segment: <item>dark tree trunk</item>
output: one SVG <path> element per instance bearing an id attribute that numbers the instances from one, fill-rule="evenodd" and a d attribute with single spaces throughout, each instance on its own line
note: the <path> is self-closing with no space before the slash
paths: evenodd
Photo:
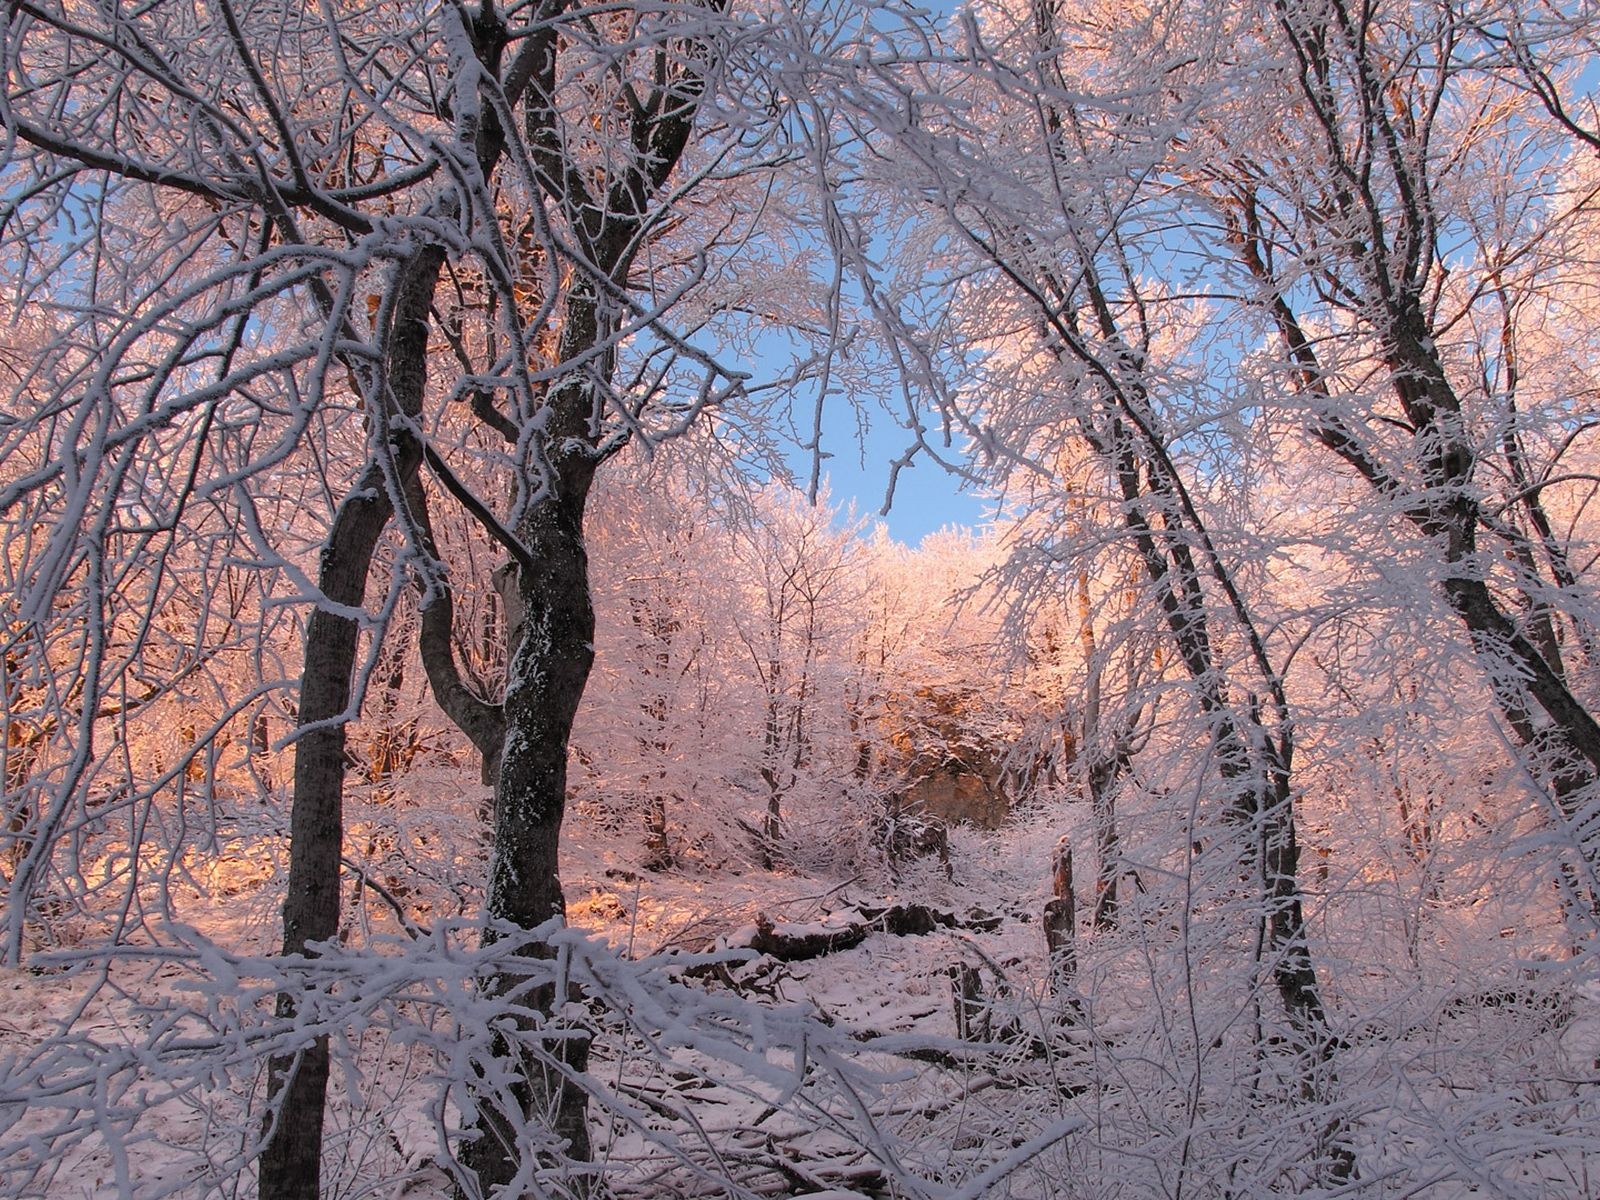
<path id="1" fill-rule="evenodd" d="M 1298 874 L 1300 854 L 1293 802 L 1288 773 L 1274 774 L 1263 797 L 1259 820 L 1260 844 L 1258 859 L 1262 876 L 1262 890 L 1267 899 L 1268 944 L 1273 952 L 1272 976 L 1287 1013 L 1318 1062 L 1328 1062 L 1336 1048 L 1336 1040 L 1330 1032 L 1310 951 Z"/>
<path id="2" fill-rule="evenodd" d="M 504 713 L 501 704 L 488 702 L 474 693 L 463 681 L 455 656 L 453 640 L 454 594 L 449 579 L 443 576 L 431 582 L 430 595 L 425 598 L 420 615 L 419 645 L 421 658 L 433 697 L 443 712 L 465 733 L 481 756 L 481 782 L 492 787 L 497 782 L 505 729 Z M 430 518 L 428 498 L 419 478 L 407 494 L 424 552 L 437 559 L 438 553 Z"/>
<path id="3" fill-rule="evenodd" d="M 1229 791 L 1226 817 L 1251 835 L 1245 847 L 1260 876 L 1274 981 L 1292 1023 L 1316 1059 L 1326 1060 L 1333 1050 L 1310 951 L 1297 872 L 1299 855 L 1291 778 L 1293 731 L 1285 718 L 1275 731 L 1267 726 L 1253 697 L 1244 706 L 1230 696 L 1226 679 L 1216 663 L 1200 568 L 1188 541 L 1198 541 L 1233 610 L 1281 716 L 1288 712 L 1280 679 L 1270 665 L 1263 644 L 1164 452 L 1140 413 L 1144 397 L 1140 393 L 1120 401 L 1139 433 L 1137 438 L 1120 415 L 1112 419 L 1109 443 L 1092 433 L 1098 452 L 1115 462 L 1125 504 L 1124 515 L 1179 656 L 1193 682 L 1197 706 L 1211 724 L 1216 768 Z M 1161 515 L 1158 523 L 1147 515 L 1153 510 Z"/>
<path id="4" fill-rule="evenodd" d="M 494 845 L 486 903 L 486 943 L 498 940 L 505 925 L 529 931 L 566 916 L 559 874 L 559 841 L 565 806 L 571 729 L 593 665 L 595 625 L 582 523 L 598 459 L 590 444 L 588 418 L 595 409 L 594 381 L 580 370 L 561 382 L 550 396 L 549 472 L 545 498 L 528 509 L 514 531 L 528 561 L 514 573 L 518 608 L 503 707 L 506 735 L 495 792 Z M 552 985 L 540 985 L 525 992 L 520 1032 L 528 1039 L 515 1050 L 501 1042 L 495 1050 L 517 1057 L 519 1080 L 513 1089 L 514 1109 L 508 1112 L 488 1096 L 480 1096 L 480 1135 L 465 1145 L 460 1159 L 475 1175 L 484 1196 L 537 1165 L 521 1161 L 517 1132 L 542 1113 L 563 1145 L 558 1158 L 581 1165 L 590 1159 L 585 1092 L 572 1079 L 586 1070 L 589 1040 L 584 1031 L 564 1028 L 542 1046 L 536 1045 L 536 1026 L 551 1032 L 550 1018 L 569 997 L 556 995 Z M 569 299 L 562 349 L 568 362 L 602 341 L 593 294 L 580 284 Z M 504 996 L 525 988 L 526 977 L 513 968 L 489 978 L 484 985 L 488 994 Z M 536 943 L 522 952 L 531 958 L 549 957 L 549 947 Z M 602 353 L 600 372 L 608 378 L 611 355 Z"/>
<path id="5" fill-rule="evenodd" d="M 1131 768 L 1140 713 L 1123 710 L 1108 726 L 1102 715 L 1102 667 L 1093 627 L 1087 574 L 1080 573 L 1077 586 L 1081 645 L 1088 672 L 1083 703 L 1082 738 L 1082 768 L 1089 795 L 1097 853 L 1097 865 L 1092 922 L 1097 931 L 1116 928 L 1122 866 L 1115 797 L 1121 779 Z"/>
<path id="6" fill-rule="evenodd" d="M 535 427 L 507 430 L 531 457 L 525 484 L 532 496 L 513 527 L 517 564 L 506 589 L 520 611 L 508 614 L 508 677 L 501 711 L 505 736 L 495 788 L 494 847 L 486 899 L 486 941 L 492 943 L 509 928 L 529 932 L 565 916 L 558 861 L 572 725 L 594 662 L 594 619 L 582 525 L 587 499 L 598 463 L 622 441 L 607 437 L 605 425 L 626 293 L 632 260 L 655 216 L 663 187 L 687 145 L 705 81 L 700 73 L 709 45 L 694 38 L 665 38 L 653 52 L 652 83 L 641 97 L 631 80 L 615 103 L 627 112 L 630 145 L 595 182 L 567 156 L 563 104 L 557 97 L 563 39 L 554 21 L 535 21 L 507 77 L 525 88 L 522 136 L 534 176 L 579 252 L 565 291 L 555 355 L 557 377 L 543 396 Z M 514 1082 L 508 1098 L 485 1088 L 479 1095 L 479 1129 L 459 1155 L 482 1195 L 526 1181 L 541 1167 L 586 1163 L 590 1156 L 583 1078 L 590 1044 L 584 1030 L 557 1026 L 559 1008 L 571 999 L 547 983 L 525 990 L 529 975 L 512 965 L 483 982 L 486 995 L 516 998 L 516 1047 L 503 1036 L 493 1053 L 509 1061 Z M 524 1160 L 525 1130 L 545 1122 L 562 1145 L 533 1163 Z M 530 960 L 549 958 L 550 946 L 534 941 L 519 952 Z M 551 17 L 567 6 L 565 0 L 544 0 L 540 16 Z M 721 0 L 709 0 L 708 11 L 721 11 Z"/>
<path id="7" fill-rule="evenodd" d="M 318 585 L 334 605 L 359 609 L 376 546 L 399 498 L 417 494 L 423 447 L 413 433 L 427 389 L 428 322 L 446 251 L 428 244 L 417 249 L 397 267 L 391 284 L 393 304 L 386 330 L 381 330 L 382 369 L 371 390 L 384 426 L 374 431 L 375 451 L 355 488 L 344 498 L 324 546 Z M 349 707 L 359 631 L 352 620 L 319 607 L 308 624 L 298 718 L 303 733 L 296 742 L 290 847 L 290 876 L 284 908 L 284 956 L 306 955 L 309 943 L 334 937 L 338 927 L 346 730 L 339 718 Z M 268 1097 L 274 1113 L 258 1167 L 260 1200 L 318 1200 L 324 1111 L 329 1069 L 328 1042 L 321 1036 L 292 1056 L 275 1056 L 269 1065 Z M 506 42 L 506 30 L 486 5 L 472 31 L 481 63 L 494 75 Z M 504 135 L 491 108 L 480 124 L 461 131 L 472 144 L 486 177 L 504 148 Z M 292 1019 L 297 1010 L 295 995 L 285 991 L 276 1002 L 279 1018 Z"/>
<path id="8" fill-rule="evenodd" d="M 1435 543 L 1447 571 L 1439 590 L 1466 631 L 1496 704 L 1572 832 L 1585 872 L 1591 908 L 1600 915 L 1600 837 L 1586 793 L 1600 774 L 1600 724 L 1573 692 L 1557 655 L 1541 653 L 1539 635 L 1531 636 L 1500 606 L 1485 577 L 1477 538 L 1484 518 L 1473 485 L 1476 456 L 1460 431 L 1464 419 L 1461 403 L 1428 333 L 1428 324 L 1414 297 L 1394 302 L 1382 331 L 1394 395 L 1414 430 L 1413 445 L 1423 490 L 1393 476 L 1361 438 L 1364 431 L 1345 422 L 1335 408 L 1317 352 L 1266 263 L 1256 196 L 1247 188 L 1231 199 L 1229 238 L 1244 265 L 1264 288 L 1261 299 L 1289 353 L 1298 387 L 1314 402 L 1317 420 L 1312 432 L 1323 445 L 1341 458 Z M 1565 589 L 1572 579 L 1558 548 L 1554 552 L 1555 574 Z M 1527 472 L 1513 452 L 1514 476 Z"/>
<path id="9" fill-rule="evenodd" d="M 306 955 L 308 943 L 334 938 L 339 923 L 342 834 L 342 792 L 346 767 L 346 730 L 342 722 L 311 729 L 296 741 L 288 887 L 283 908 L 284 955 Z M 294 1055 L 275 1057 L 270 1061 L 268 1092 L 274 1123 L 259 1162 L 259 1191 L 264 1200 L 317 1200 L 320 1189 L 320 1161 L 329 1060 L 328 1039 L 322 1035 Z M 343 605 L 360 606 L 373 550 L 389 516 L 388 496 L 375 472 L 368 471 L 364 493 L 359 490 L 343 505 L 325 550 L 320 585 L 329 599 Z M 298 709 L 301 728 L 334 719 L 348 708 L 358 632 L 354 621 L 320 609 L 312 614 L 305 642 L 306 666 L 302 678 Z M 297 1014 L 297 998 L 288 991 L 279 994 L 275 1013 L 280 1021 L 292 1020 Z"/>
<path id="10" fill-rule="evenodd" d="M 667 814 L 666 798 L 664 794 L 658 793 L 646 798 L 645 858 L 643 864 L 645 870 L 656 872 L 670 870 L 674 864 Z"/>
<path id="11" fill-rule="evenodd" d="M 343 787 L 346 769 L 346 725 L 339 718 L 349 710 L 359 631 L 354 620 L 319 606 L 308 621 L 298 713 L 300 735 L 296 742 L 287 888 L 283 910 L 285 957 L 314 954 L 309 944 L 334 938 L 339 927 Z M 323 1035 L 291 1055 L 274 1056 L 269 1064 L 270 1125 L 258 1167 L 261 1200 L 317 1200 L 320 1189 L 320 1159 L 329 1063 L 328 1041 Z M 380 453 L 389 461 L 372 460 L 337 512 L 321 556 L 318 585 L 333 607 L 360 608 L 375 548 L 393 512 L 393 494 L 417 476 L 422 450 L 414 438 L 396 431 L 379 430 Z M 445 255 L 438 247 L 419 250 L 396 272 L 394 317 L 386 348 L 386 374 L 377 391 L 392 398 L 400 417 L 413 418 L 420 409 L 424 385 L 428 311 Z M 292 1021 L 299 1010 L 295 994 L 285 990 L 277 999 L 277 1018 Z"/>
<path id="12" fill-rule="evenodd" d="M 1119 882 L 1122 870 L 1120 844 L 1115 807 L 1117 782 L 1127 765 L 1126 756 L 1097 753 L 1088 764 L 1087 775 L 1098 858 L 1092 924 L 1096 930 L 1116 929 L 1119 901 Z"/>
<path id="13" fill-rule="evenodd" d="M 1062 269 L 1047 266 L 1037 288 L 1037 316 L 1048 345 L 1061 360 L 1088 371 L 1097 401 L 1076 413 L 1080 434 L 1112 478 L 1122 500 L 1122 520 L 1145 571 L 1168 634 L 1189 677 L 1197 707 L 1210 726 L 1213 760 L 1227 791 L 1225 816 L 1240 832 L 1244 853 L 1261 874 L 1262 921 L 1270 936 L 1275 983 L 1297 1034 L 1313 1057 L 1327 1059 L 1333 1050 L 1309 950 L 1297 877 L 1298 855 L 1290 778 L 1294 732 L 1282 678 L 1272 662 L 1261 633 L 1186 486 L 1152 402 L 1144 366 L 1148 334 L 1107 291 L 1100 267 L 1092 252 Z M 1264 722 L 1256 700 L 1232 695 L 1214 644 L 1207 587 L 1216 592 L 1269 695 L 1276 720 Z M 1050 4 L 1032 5 L 1039 42 L 1039 68 L 1045 93 L 1070 94 L 1058 57 L 1062 45 Z M 1113 273 L 1135 297 L 1140 283 L 1127 269 L 1112 216 L 1105 226 Z M 1050 129 L 1071 155 L 1076 118 L 1070 108 L 1050 103 L 1045 114 Z M 1035 255 L 1028 230 L 1011 230 L 1026 257 Z M 1000 255 L 996 262 L 1009 272 L 1017 268 Z M 1051 303 L 1047 297 L 1069 298 L 1069 303 Z"/>
<path id="14" fill-rule="evenodd" d="M 1587 876 L 1591 905 L 1600 914 L 1600 835 L 1587 794 L 1600 774 L 1600 725 L 1569 686 L 1542 601 L 1532 605 L 1533 630 L 1526 631 L 1505 611 L 1490 587 L 1477 536 L 1487 525 L 1474 478 L 1481 453 L 1440 352 L 1425 297 L 1435 285 L 1431 216 L 1413 202 L 1430 192 L 1429 122 L 1413 110 L 1394 114 L 1362 102 L 1353 115 L 1340 106 L 1345 95 L 1374 96 L 1391 89 L 1399 104 L 1408 94 L 1367 40 L 1365 27 L 1336 5 L 1302 24 L 1280 14 L 1279 29 L 1303 65 L 1299 86 L 1312 118 L 1309 127 L 1336 178 L 1370 177 L 1372 163 L 1352 163 L 1353 146 L 1378 156 L 1393 179 L 1400 203 L 1390 203 L 1372 189 L 1335 188 L 1330 197 L 1344 227 L 1368 229 L 1371 235 L 1307 249 L 1338 273 L 1382 347 L 1390 385 L 1408 431 L 1414 478 L 1392 473 L 1360 417 L 1347 419 L 1330 394 L 1317 352 L 1286 296 L 1267 248 L 1286 224 L 1263 214 L 1254 180 L 1234 180 L 1224 202 L 1230 242 L 1263 290 L 1257 302 L 1269 313 L 1290 354 L 1298 386 L 1313 402 L 1314 434 L 1433 543 L 1444 571 L 1439 589 L 1467 632 L 1498 708 L 1528 754 L 1529 766 L 1559 808 Z M 1512 478 L 1544 544 L 1556 586 L 1537 589 L 1558 596 L 1575 581 L 1534 492 L 1523 486 L 1529 475 L 1512 427 L 1504 443 Z M 1512 553 L 1527 570 L 1536 569 L 1530 548 L 1512 543 Z M 1515 389 L 1515 352 L 1503 325 L 1510 388 Z M 1328 212 L 1318 210 L 1307 228 L 1328 228 Z M 1584 613 L 1572 613 L 1580 634 L 1588 629 Z"/>
<path id="15" fill-rule="evenodd" d="M 1076 914 L 1071 841 L 1063 835 L 1054 850 L 1052 865 L 1052 899 L 1046 902 L 1043 912 L 1043 925 L 1049 965 L 1048 979 L 1051 991 L 1059 995 L 1070 989 L 1076 973 Z"/>
<path id="16" fill-rule="evenodd" d="M 763 760 L 759 773 L 767 788 L 767 801 L 758 843 L 759 864 L 763 870 L 773 871 L 779 864 L 779 850 L 782 834 L 782 804 L 786 788 L 780 759 L 783 749 L 780 703 L 777 690 L 780 673 L 779 663 L 775 660 L 769 664 L 767 704 L 763 740 Z M 782 628 L 780 623 L 777 635 L 781 643 Z"/>
<path id="17" fill-rule="evenodd" d="M 948 968 L 957 1038 L 966 1042 L 989 1042 L 994 1040 L 992 1016 L 989 1004 L 983 994 L 982 978 L 978 969 L 964 962 L 956 962 Z"/>

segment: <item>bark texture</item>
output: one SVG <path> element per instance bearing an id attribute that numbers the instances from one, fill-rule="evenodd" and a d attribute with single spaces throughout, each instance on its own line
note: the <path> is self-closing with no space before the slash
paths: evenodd
<path id="1" fill-rule="evenodd" d="M 314 956 L 312 944 L 335 938 L 339 922 L 347 716 L 359 636 L 357 622 L 335 609 L 360 609 L 375 548 L 394 511 L 393 495 L 419 472 L 421 446 L 397 426 L 391 435 L 386 418 L 375 435 L 375 451 L 357 484 L 341 503 L 320 557 L 319 586 L 331 605 L 314 610 L 307 627 L 299 704 L 290 836 L 289 877 L 283 910 L 284 957 Z M 320 1162 L 329 1061 L 328 1038 L 320 1035 L 292 1055 L 275 1056 L 269 1063 L 269 1126 L 257 1176 L 262 1200 L 317 1200 L 320 1190 Z M 393 283 L 396 302 L 386 350 L 386 378 L 380 388 L 395 406 L 385 416 L 414 417 L 420 408 L 425 378 L 428 310 L 445 255 L 438 247 L 422 247 L 396 271 Z M 287 990 L 278 996 L 276 1014 L 284 1022 L 296 1018 L 301 1000 Z"/>
<path id="2" fill-rule="evenodd" d="M 1076 911 L 1071 840 L 1063 835 L 1055 848 L 1052 866 L 1052 899 L 1046 902 L 1043 912 L 1043 924 L 1049 967 L 1049 982 L 1052 993 L 1060 994 L 1070 989 L 1076 974 Z"/>

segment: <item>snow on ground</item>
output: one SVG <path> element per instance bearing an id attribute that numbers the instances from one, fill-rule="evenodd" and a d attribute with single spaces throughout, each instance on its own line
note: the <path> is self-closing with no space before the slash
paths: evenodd
<path id="1" fill-rule="evenodd" d="M 1280 1030 L 1259 1032 L 1271 995 L 1230 993 L 1228 942 L 1173 946 L 1159 921 L 1123 935 L 1081 935 L 1080 995 L 1056 997 L 1046 985 L 1041 913 L 1055 838 L 1083 817 L 1071 809 L 1034 815 L 999 834 L 954 833 L 952 881 L 932 861 L 825 876 L 728 865 L 714 871 L 642 872 L 616 842 L 578 830 L 568 843 L 565 871 L 571 925 L 594 935 L 601 974 L 642 960 L 638 1001 L 619 1000 L 590 1065 L 604 1096 L 594 1104 L 597 1153 L 623 1200 L 723 1195 L 730 1177 L 749 1195 L 1031 1197 L 1206 1195 L 1243 1197 L 1315 1191 L 1305 1160 L 1330 1136 L 1352 1143 L 1370 1174 L 1353 1195 L 1593 1200 L 1600 1177 L 1600 989 L 1592 981 L 1490 972 L 1372 1002 L 1315 1096 L 1300 1094 Z M 0 1165 L 4 1197 L 250 1196 L 263 1075 L 260 1044 L 275 994 L 260 956 L 274 944 L 277 874 L 258 848 L 243 867 L 197 864 L 173 893 L 176 915 L 194 928 L 161 931 L 178 952 L 127 956 L 103 971 L 20 970 L 0 974 Z M 328 1172 L 338 1197 L 445 1198 L 451 1185 L 436 1160 L 461 1117 L 439 1056 L 456 1044 L 448 1027 L 469 986 L 470 933 L 448 924 L 467 902 L 423 889 L 408 898 L 442 950 L 404 935 L 387 902 L 369 887 L 349 925 L 351 939 L 424 971 L 442 955 L 462 972 L 433 998 L 365 980 L 375 999 L 345 1011 L 330 1109 Z M 781 937 L 833 933 L 893 904 L 926 906 L 960 923 L 909 937 L 874 931 L 852 947 L 800 961 L 731 961 L 697 975 L 669 965 L 749 944 L 757 928 Z M 959 963 L 977 971 L 983 1046 L 959 1040 L 951 971 Z M 412 830 L 409 848 L 371 844 L 373 854 L 473 859 L 441 826 Z M 72 1079 L 97 1107 L 67 1103 Z"/>

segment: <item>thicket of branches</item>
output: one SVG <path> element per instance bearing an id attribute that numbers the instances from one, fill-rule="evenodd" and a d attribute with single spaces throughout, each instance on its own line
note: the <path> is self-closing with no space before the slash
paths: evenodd
<path id="1" fill-rule="evenodd" d="M 793 1194 L 846 1185 L 885 1195 L 1592 1195 L 1597 1164 L 1593 944 L 1600 907 L 1600 666 L 1594 579 L 1597 118 L 1585 70 L 1600 17 L 1586 4 L 1270 0 L 1134 7 L 1038 0 L 975 4 L 944 20 L 896 3 L 320 4 L 16 3 L 4 19 L 0 251 L 7 268 L 0 490 L 4 559 L 3 964 L 60 1009 L 49 1036 L 6 1041 L 0 1097 L 8 1195 L 64 1188 L 75 1163 L 105 1162 L 118 1194 L 360 1195 L 415 1183 L 467 1195 Z M 851 875 L 896 890 L 925 829 L 905 797 L 937 772 L 976 780 L 1015 811 L 1004 847 L 1067 837 L 1090 871 L 1056 884 L 1054 942 L 957 985 L 956 1036 L 869 1033 L 758 994 L 741 948 L 631 957 L 567 925 L 560 836 L 575 823 L 642 872 Z M 817 496 L 842 411 L 904 431 L 900 468 L 946 464 L 997 497 L 992 528 L 903 549 Z M 1008 880 L 1006 852 L 969 842 L 956 874 Z"/>

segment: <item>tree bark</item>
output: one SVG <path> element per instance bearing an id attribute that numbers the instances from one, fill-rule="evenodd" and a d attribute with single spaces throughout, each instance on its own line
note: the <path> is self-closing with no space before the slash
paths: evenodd
<path id="1" fill-rule="evenodd" d="M 1061 836 L 1055 849 L 1052 862 L 1052 899 L 1046 903 L 1043 912 L 1043 925 L 1049 965 L 1049 985 L 1053 994 L 1062 994 L 1070 988 L 1076 973 L 1076 913 L 1071 842 L 1067 836 Z"/>
<path id="2" fill-rule="evenodd" d="M 992 1013 L 983 993 L 982 980 L 979 970 L 964 962 L 957 962 L 948 967 L 957 1039 L 967 1042 L 989 1042 L 994 1040 Z"/>
<path id="3" fill-rule="evenodd" d="M 1600 725 L 1572 690 L 1557 657 L 1548 657 L 1497 601 L 1483 573 L 1477 535 L 1484 518 L 1472 487 L 1476 457 L 1464 438 L 1462 405 L 1427 332 L 1427 320 L 1414 297 L 1393 297 L 1381 330 L 1394 394 L 1414 431 L 1412 440 L 1423 491 L 1395 479 L 1335 410 L 1318 354 L 1266 264 L 1255 194 L 1247 188 L 1232 197 L 1228 239 L 1263 291 L 1262 301 L 1290 355 L 1299 389 L 1313 400 L 1317 416 L 1312 432 L 1319 442 L 1356 470 L 1375 491 L 1400 509 L 1420 533 L 1432 540 L 1446 569 L 1438 590 L 1467 633 L 1496 704 L 1519 743 L 1531 753 L 1534 774 L 1548 788 L 1571 832 L 1586 870 L 1591 908 L 1600 915 L 1600 833 L 1587 792 L 1600 774 Z"/>
<path id="4" fill-rule="evenodd" d="M 1093 252 L 1086 251 L 1065 269 L 1046 265 L 1039 285 L 1029 285 L 1047 344 L 1058 358 L 1086 371 L 1094 400 L 1076 413 L 1080 434 L 1114 481 L 1122 500 L 1122 519 L 1147 576 L 1174 647 L 1190 678 L 1196 705 L 1210 726 L 1214 766 L 1227 791 L 1225 818 L 1240 830 L 1245 855 L 1259 873 L 1263 923 L 1269 936 L 1273 978 L 1294 1030 L 1313 1059 L 1325 1061 L 1333 1052 L 1306 932 L 1298 879 L 1298 848 L 1291 783 L 1294 731 L 1282 677 L 1271 660 L 1261 632 L 1188 489 L 1151 399 L 1146 364 L 1150 331 L 1114 302 L 1106 282 L 1109 276 L 1137 298 L 1140 283 L 1128 267 L 1115 217 L 1108 215 L 1103 229 L 1081 238 L 1078 245 L 1107 246 L 1112 265 L 1104 274 Z M 1061 41 L 1052 7 L 1041 0 L 1031 5 L 1039 47 L 1038 73 L 1044 109 L 1048 131 L 1069 157 L 1083 150 L 1076 114 L 1064 98 L 1072 94 L 1060 65 Z M 1254 696 L 1232 696 L 1212 636 L 1207 587 L 1215 588 L 1268 694 L 1276 719 L 1268 724 Z M 1031 232 L 1015 228 L 1022 263 L 1034 257 Z M 997 265 L 1008 272 L 1034 272 L 992 250 Z"/>
<path id="5" fill-rule="evenodd" d="M 595 390 L 609 379 L 612 354 L 603 350 L 595 376 L 580 368 L 560 381 L 549 396 L 545 495 L 527 509 L 513 530 L 529 561 L 513 573 L 519 610 L 503 706 L 506 734 L 495 791 L 494 844 L 486 902 L 486 944 L 498 940 L 505 925 L 528 931 L 566 917 L 559 872 L 559 839 L 565 808 L 571 729 L 594 662 L 594 620 L 583 526 L 586 503 L 598 461 L 589 419 L 600 403 Z M 552 1131 L 565 1144 L 558 1157 L 572 1164 L 590 1159 L 585 1092 L 573 1079 L 587 1068 L 589 1036 L 567 1027 L 539 1047 L 540 1029 L 550 1032 L 557 1008 L 568 1000 L 547 983 L 527 990 L 518 1027 L 524 1042 L 514 1050 L 500 1041 L 495 1049 L 518 1058 L 521 1078 L 513 1090 L 516 1111 L 504 1111 L 482 1096 L 480 1136 L 465 1145 L 460 1159 L 475 1175 L 483 1195 L 512 1183 L 530 1165 L 520 1161 L 516 1131 L 535 1113 L 550 1113 Z M 576 360 L 606 342 L 593 286 L 580 280 L 569 297 L 560 348 L 563 362 Z M 484 981 L 486 993 L 503 997 L 525 987 L 527 976 L 509 969 Z M 549 947 L 535 943 L 522 952 L 531 958 L 549 957 Z"/>
<path id="6" fill-rule="evenodd" d="M 568 0 L 544 0 L 507 76 L 508 98 L 522 97 L 522 143 L 538 186 L 578 252 L 569 261 L 554 357 L 557 372 L 527 428 L 490 421 L 526 454 L 522 484 L 527 500 L 511 531 L 517 565 L 506 580 L 509 670 L 501 711 L 505 734 L 494 795 L 494 845 L 485 905 L 485 942 L 492 945 L 508 929 L 531 931 L 565 918 L 565 904 L 559 878 L 559 841 L 565 806 L 571 729 L 594 662 L 594 619 L 582 523 L 596 468 L 623 438 L 608 433 L 606 422 L 630 269 L 690 136 L 704 86 L 705 40 L 661 37 L 642 98 L 635 89 L 643 80 L 624 81 L 615 105 L 627 112 L 626 139 L 597 180 L 576 165 L 570 156 L 559 89 L 562 36 L 554 21 Z M 515 999 L 516 1031 L 499 1037 L 492 1053 L 511 1060 L 514 1081 L 509 1098 L 479 1093 L 479 1132 L 459 1154 L 481 1194 L 522 1186 L 540 1168 L 586 1163 L 590 1156 L 583 1077 L 590 1043 L 584 1030 L 560 1025 L 559 1010 L 570 998 L 548 983 L 526 989 L 529 973 L 510 965 L 482 982 L 486 996 Z M 485 6 L 477 53 L 494 75 L 507 33 Z M 523 1130 L 546 1121 L 561 1146 L 534 1162 L 523 1161 Z M 527 959 L 549 958 L 551 947 L 535 940 L 518 951 Z M 508 320 L 520 320 L 514 295 L 508 297 Z M 494 157 L 479 147 L 486 177 Z M 708 11 L 721 11 L 724 0 L 707 0 Z"/>
<path id="7" fill-rule="evenodd" d="M 504 706 L 484 700 L 465 685 L 455 657 L 453 641 L 454 597 L 449 579 L 441 572 L 439 578 L 431 581 L 421 607 L 419 636 L 420 654 L 433 698 L 447 717 L 463 731 L 480 754 L 482 783 L 492 787 L 497 782 L 505 733 Z M 407 496 L 427 555 L 438 558 L 426 493 L 418 478 Z"/>
<path id="8" fill-rule="evenodd" d="M 375 547 L 393 512 L 393 494 L 416 477 L 422 458 L 420 443 L 383 420 L 377 452 L 338 509 L 320 559 L 319 586 L 331 605 L 315 609 L 308 622 L 299 703 L 289 850 L 289 876 L 283 911 L 284 957 L 315 956 L 312 944 L 334 938 L 339 927 L 343 787 L 346 769 L 346 724 L 360 632 L 355 621 L 335 610 L 360 608 Z M 257 1167 L 261 1200 L 317 1200 L 329 1058 L 328 1038 L 319 1036 L 294 1053 L 274 1056 L 269 1063 L 267 1139 Z M 413 419 L 419 410 L 425 382 L 428 312 L 445 255 L 438 246 L 420 248 L 396 271 L 394 316 L 386 350 L 386 376 L 376 390 L 390 397 L 398 416 Z M 294 1021 L 300 1008 L 296 995 L 286 990 L 278 995 L 276 1011 L 279 1021 Z"/>

